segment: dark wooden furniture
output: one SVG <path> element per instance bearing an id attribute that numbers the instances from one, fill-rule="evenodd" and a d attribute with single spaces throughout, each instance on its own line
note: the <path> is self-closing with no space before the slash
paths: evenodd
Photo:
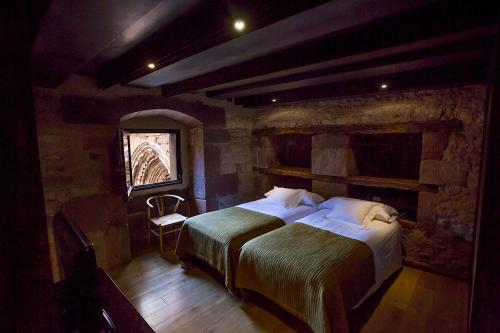
<path id="1" fill-rule="evenodd" d="M 83 233 L 78 226 L 70 221 L 59 211 L 54 218 L 54 233 L 58 262 L 58 266 L 62 281 L 59 285 L 60 300 L 62 313 L 61 320 L 61 327 L 63 332 L 154 332 L 153 331 L 103 270 L 97 268 L 94 246 Z"/>

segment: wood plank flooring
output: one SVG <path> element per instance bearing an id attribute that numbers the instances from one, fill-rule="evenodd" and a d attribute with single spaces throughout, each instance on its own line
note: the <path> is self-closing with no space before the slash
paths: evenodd
<path id="1" fill-rule="evenodd" d="M 309 332 L 308 327 L 279 308 L 261 297 L 256 296 L 247 301 L 229 295 L 220 281 L 216 280 L 210 272 L 205 269 L 196 268 L 188 273 L 183 271 L 170 252 L 165 260 L 156 253 L 150 253 L 134 259 L 131 263 L 109 273 L 128 298 L 156 332 L 290 332 Z M 351 332 L 373 333 L 384 332 L 441 332 L 460 333 L 465 332 L 467 312 L 468 285 L 464 282 L 408 267 L 404 267 L 383 285 L 380 290 L 364 303 L 361 307 L 350 314 L 349 321 Z"/>

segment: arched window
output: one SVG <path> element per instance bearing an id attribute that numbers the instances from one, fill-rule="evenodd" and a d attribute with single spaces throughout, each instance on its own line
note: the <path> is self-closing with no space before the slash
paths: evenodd
<path id="1" fill-rule="evenodd" d="M 122 131 L 123 157 L 126 175 L 127 185 L 132 188 L 142 188 L 182 182 L 181 181 L 180 134 L 178 130 L 156 131 L 137 131 L 129 130 L 127 131 Z"/>

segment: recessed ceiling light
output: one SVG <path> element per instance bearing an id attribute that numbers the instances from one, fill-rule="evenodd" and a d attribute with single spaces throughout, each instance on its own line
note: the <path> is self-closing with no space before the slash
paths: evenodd
<path id="1" fill-rule="evenodd" d="M 235 19 L 234 26 L 235 30 L 237 30 L 239 32 L 243 31 L 245 28 L 245 22 L 243 20 L 239 19 L 237 19 L 236 21 Z"/>
<path id="2" fill-rule="evenodd" d="M 272 98 L 272 100 L 270 100 L 274 103 L 278 101 L 277 100 L 276 98 Z"/>
<path id="3" fill-rule="evenodd" d="M 148 63 L 147 66 L 149 69 L 155 69 L 156 67 L 157 66 L 153 63 Z"/>
<path id="4" fill-rule="evenodd" d="M 386 83 L 381 83 L 380 86 L 381 89 L 387 89 L 388 88 L 388 84 Z"/>

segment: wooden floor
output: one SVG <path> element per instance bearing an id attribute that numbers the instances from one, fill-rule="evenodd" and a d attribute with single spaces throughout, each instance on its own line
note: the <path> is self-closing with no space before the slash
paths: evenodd
<path id="1" fill-rule="evenodd" d="M 183 271 L 170 252 L 165 260 L 156 253 L 149 253 L 134 260 L 126 266 L 109 273 L 121 289 L 156 332 L 297 332 L 309 331 L 306 326 L 277 307 L 260 297 L 244 302 L 240 299 L 229 295 L 221 283 L 208 274 L 206 270 L 197 268 L 187 273 Z M 382 286 L 380 290 L 376 293 L 359 308 L 350 314 L 349 321 L 351 332 L 375 333 L 380 332 L 443 332 L 458 333 L 465 332 L 466 322 L 468 286 L 463 282 L 408 267 L 404 267 Z"/>

